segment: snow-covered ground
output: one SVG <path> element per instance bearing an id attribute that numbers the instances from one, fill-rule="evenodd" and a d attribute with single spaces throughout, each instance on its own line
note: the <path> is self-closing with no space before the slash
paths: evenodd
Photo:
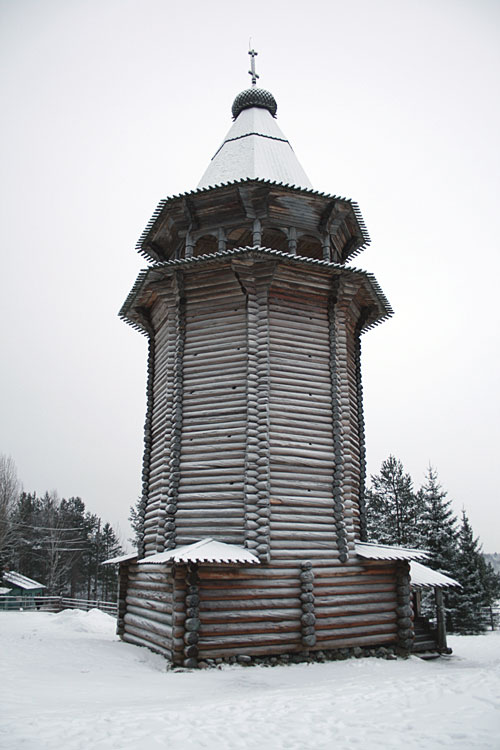
<path id="1" fill-rule="evenodd" d="M 128 750 L 171 750 L 226 749 L 340 750 L 466 748 L 500 749 L 500 631 L 476 637 L 450 637 L 454 656 L 429 662 L 413 657 L 408 660 L 387 661 L 373 658 L 321 664 L 302 664 L 269 668 L 236 666 L 194 672 L 166 671 L 164 660 L 146 650 L 120 642 L 114 634 L 114 619 L 95 610 L 88 613 L 67 610 L 59 614 L 0 612 L 0 747 L 10 750 Z"/>

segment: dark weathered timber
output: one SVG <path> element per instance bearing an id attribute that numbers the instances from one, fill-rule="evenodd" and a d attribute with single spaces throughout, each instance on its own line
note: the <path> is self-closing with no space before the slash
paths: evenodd
<path id="1" fill-rule="evenodd" d="M 311 653 L 323 649 L 391 645 L 408 654 L 413 638 L 408 563 L 369 562 L 356 556 L 355 542 L 366 537 L 364 487 L 366 466 L 359 335 L 393 312 L 372 275 L 343 265 L 370 241 L 356 204 L 346 199 L 260 180 L 245 180 L 174 197 L 160 203 L 139 243 L 139 251 L 154 263 L 140 275 L 120 313 L 131 325 L 149 336 L 147 401 L 138 559 L 121 566 L 117 632 L 127 641 L 153 649 L 177 665 L 195 669 L 204 659 Z M 259 561 L 254 565 L 192 563 L 171 565 L 157 562 L 154 554 L 209 538 L 250 549 Z"/>

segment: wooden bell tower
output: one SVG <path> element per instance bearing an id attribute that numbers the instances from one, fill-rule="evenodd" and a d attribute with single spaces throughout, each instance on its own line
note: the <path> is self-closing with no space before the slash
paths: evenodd
<path id="1" fill-rule="evenodd" d="M 360 335 L 393 312 L 373 276 L 346 264 L 370 242 L 356 204 L 347 199 L 315 192 L 275 119 L 277 104 L 271 93 L 257 87 L 252 55 L 252 87 L 237 95 L 232 108 L 234 122 L 195 191 L 161 201 L 137 247 L 150 264 L 138 278 L 121 311 L 122 317 L 149 338 L 147 406 L 141 513 L 142 533 L 138 555 L 122 563 L 119 630 L 125 640 L 158 650 L 175 663 L 196 666 L 200 660 L 246 658 L 392 644 L 404 650 L 411 645 L 412 630 L 407 559 L 413 555 L 385 555 L 366 544 L 364 505 L 365 454 L 360 361 Z"/>

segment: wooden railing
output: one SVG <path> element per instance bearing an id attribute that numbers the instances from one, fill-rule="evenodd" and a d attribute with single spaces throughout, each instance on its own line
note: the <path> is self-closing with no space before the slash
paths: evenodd
<path id="1" fill-rule="evenodd" d="M 71 598 L 59 596 L 0 596 L 0 611 L 32 611 L 59 612 L 65 609 L 80 609 L 86 611 L 96 608 L 113 616 L 117 615 L 117 603 L 95 599 L 91 600 Z"/>
<path id="2" fill-rule="evenodd" d="M 481 611 L 483 622 L 489 629 L 494 630 L 500 628 L 500 606 L 492 606 L 488 607 L 483 607 Z"/>

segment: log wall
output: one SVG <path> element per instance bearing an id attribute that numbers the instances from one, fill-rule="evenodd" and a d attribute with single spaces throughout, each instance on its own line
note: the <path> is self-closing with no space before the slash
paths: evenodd
<path id="1" fill-rule="evenodd" d="M 186 304 L 185 308 L 186 326 L 183 359 L 183 420 L 181 438 L 180 474 L 176 520 L 177 544 L 187 544 L 205 537 L 212 537 L 229 543 L 244 544 L 245 499 L 244 495 L 247 404 L 247 353 L 246 296 L 232 270 L 228 268 L 217 275 L 212 272 L 190 275 L 185 282 Z"/>
<path id="2" fill-rule="evenodd" d="M 395 568 L 393 564 L 333 566 L 307 566 L 307 562 L 299 566 L 271 566 L 238 568 L 230 566 L 199 566 L 199 616 L 201 624 L 197 646 L 200 659 L 245 654 L 253 656 L 370 645 L 396 644 L 398 630 Z"/>
<path id="3" fill-rule="evenodd" d="M 270 467 L 271 543 L 272 559 L 293 559 L 322 557 L 331 558 L 336 549 L 336 537 L 333 514 L 333 482 L 334 470 L 332 396 L 329 327 L 327 305 L 328 288 L 316 290 L 281 270 L 274 280 L 269 299 L 270 376 Z"/>
<path id="4" fill-rule="evenodd" d="M 173 633 L 175 625 L 175 617 L 173 601 L 174 588 L 171 567 L 165 565 L 129 564 L 128 569 L 128 582 L 126 596 L 126 612 L 123 618 L 123 626 L 122 637 L 124 641 L 138 645 L 145 646 L 173 661 Z"/>
<path id="5" fill-rule="evenodd" d="M 199 565 L 197 570 L 161 565 L 130 565 L 121 625 L 124 639 L 159 651 L 175 663 L 193 667 L 199 659 L 246 654 L 253 656 L 404 642 L 408 640 L 405 584 L 393 563 L 368 564 L 356 557 L 353 546 L 363 533 L 362 496 L 364 476 L 364 453 L 359 340 L 367 305 L 356 279 L 308 267 L 307 273 L 273 260 L 245 260 L 241 258 L 196 271 L 176 270 L 157 283 L 151 305 L 150 394 L 146 426 L 144 526 L 143 548 L 146 555 L 209 537 L 251 548 L 262 564 L 258 566 Z"/>

